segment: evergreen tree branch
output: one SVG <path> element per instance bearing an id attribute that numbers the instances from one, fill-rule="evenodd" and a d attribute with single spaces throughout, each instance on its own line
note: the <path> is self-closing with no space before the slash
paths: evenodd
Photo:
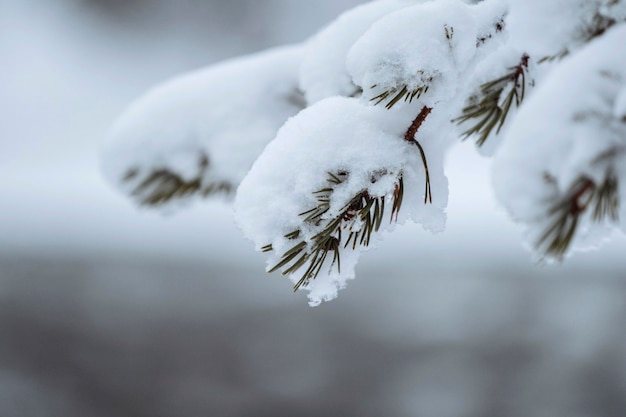
<path id="1" fill-rule="evenodd" d="M 386 196 L 373 196 L 366 190 L 359 191 L 340 211 L 338 215 L 329 217 L 326 215 L 330 209 L 331 196 L 336 188 L 348 179 L 348 172 L 328 173 L 328 186 L 314 192 L 317 202 L 316 206 L 300 214 L 307 228 L 312 226 L 320 230 L 308 240 L 301 238 L 303 234 L 300 228 L 285 235 L 286 239 L 298 241 L 292 247 L 281 256 L 281 260 L 267 272 L 271 273 L 283 268 L 282 275 L 294 274 L 308 263 L 307 267 L 294 287 L 294 291 L 307 284 L 311 279 L 315 279 L 328 259 L 328 253 L 333 252 L 330 268 L 336 265 L 337 271 L 341 272 L 340 251 L 349 247 L 354 250 L 358 246 L 368 247 L 373 232 L 377 232 L 382 224 L 385 211 L 385 202 Z M 394 215 L 400 210 L 404 189 L 402 173 L 396 174 L 382 171 L 372 174 L 371 182 L 374 183 L 384 176 L 391 175 L 396 175 L 396 181 L 392 198 L 392 209 L 391 222 Z M 272 244 L 260 248 L 264 252 L 269 252 L 273 250 Z M 342 241 L 347 232 L 347 239 Z"/>
<path id="2" fill-rule="evenodd" d="M 495 134 L 499 133 L 504 124 L 513 104 L 518 108 L 524 99 L 527 81 L 526 74 L 528 68 L 529 56 L 524 54 L 517 65 L 509 68 L 509 72 L 501 77 L 481 85 L 479 93 L 471 97 L 467 106 L 462 111 L 462 115 L 452 120 L 459 125 L 469 122 L 474 122 L 462 135 L 465 139 L 473 135 L 477 135 L 477 145 L 482 146 L 495 129 Z"/>
<path id="3" fill-rule="evenodd" d="M 614 19 L 596 12 L 591 20 L 590 24 L 582 28 L 580 36 L 581 43 L 585 44 L 603 35 L 606 31 L 618 22 Z M 569 55 L 571 52 L 569 48 L 565 48 L 555 54 L 543 57 L 537 61 L 539 63 L 550 62 L 561 59 Z M 616 4 L 621 0 L 611 0 L 605 6 L 611 6 Z"/>
<path id="4" fill-rule="evenodd" d="M 546 62 L 552 62 L 558 60 L 560 60 L 570 54 L 570 50 L 568 49 L 564 49 L 552 55 L 545 56 L 541 58 L 537 61 L 540 65 Z"/>
<path id="5" fill-rule="evenodd" d="M 476 46 L 479 47 L 485 44 L 488 40 L 492 39 L 495 34 L 498 33 L 502 32 L 504 30 L 505 24 L 504 18 L 502 18 L 493 25 L 493 33 L 489 33 L 482 36 L 479 36 L 476 41 Z M 447 30 L 446 33 L 447 35 Z"/>
<path id="6" fill-rule="evenodd" d="M 309 264 L 294 287 L 294 292 L 317 277 L 328 258 L 328 253 L 333 252 L 330 268 L 337 267 L 337 271 L 341 273 L 341 264 L 340 251 L 350 247 L 353 251 L 358 246 L 368 247 L 372 234 L 380 229 L 385 213 L 385 205 L 386 195 L 372 196 L 367 189 L 360 190 L 340 211 L 338 215 L 329 217 L 328 213 L 331 207 L 331 199 L 335 189 L 348 179 L 350 173 L 343 171 L 327 173 L 327 186 L 313 192 L 317 203 L 314 207 L 299 214 L 305 226 L 283 236 L 287 239 L 297 241 L 291 248 L 281 255 L 281 260 L 269 269 L 269 273 L 281 270 L 283 275 L 291 275 Z M 425 190 L 424 203 L 432 202 L 432 196 L 428 166 L 424 149 L 415 137 L 419 129 L 433 109 L 425 105 L 409 126 L 404 136 L 404 140 L 417 146 L 420 152 L 425 172 Z M 404 182 L 402 172 L 396 173 L 381 170 L 371 174 L 370 182 L 375 183 L 385 176 L 395 175 L 395 182 L 391 196 L 392 204 L 390 222 L 397 221 L 404 195 Z M 312 227 L 320 231 L 308 239 L 302 237 L 304 228 L 309 229 Z M 274 251 L 273 245 L 269 244 L 261 248 L 262 252 Z M 347 233 L 347 239 L 343 240 Z"/>
<path id="7" fill-rule="evenodd" d="M 189 180 L 184 179 L 182 176 L 165 168 L 153 170 L 143 178 L 138 181 L 141 172 L 137 169 L 129 169 L 122 180 L 127 183 L 138 182 L 132 187 L 131 196 L 137 200 L 140 205 L 147 206 L 161 206 L 170 202 L 175 199 L 181 199 L 196 194 L 206 197 L 210 195 L 219 194 L 231 194 L 235 187 L 230 183 L 226 181 L 219 181 L 207 184 L 203 184 L 202 179 L 204 172 L 208 169 L 209 163 L 207 156 L 203 156 L 200 160 L 199 165 L 199 172 L 196 178 Z"/>
<path id="8" fill-rule="evenodd" d="M 403 84 L 386 90 L 369 100 L 374 102 L 374 105 L 378 105 L 386 101 L 385 107 L 390 110 L 394 105 L 403 100 L 405 102 L 412 103 L 413 100 L 417 100 L 424 94 L 428 92 L 430 83 L 434 80 L 432 76 L 427 76 L 424 71 L 420 70 L 416 72 L 422 80 L 422 84 L 412 87 L 406 84 Z M 375 84 L 370 87 L 370 89 L 375 89 L 379 86 Z"/>
<path id="9" fill-rule="evenodd" d="M 574 183 L 563 197 L 549 209 L 548 214 L 549 222 L 546 228 L 535 243 L 535 247 L 545 255 L 561 259 L 568 249 L 572 241 L 581 217 L 588 209 L 592 206 L 591 220 L 598 223 L 608 220 L 615 223 L 619 220 L 619 203 L 618 180 L 613 172 L 609 171 L 604 181 L 599 186 L 587 177 L 582 177 Z"/>

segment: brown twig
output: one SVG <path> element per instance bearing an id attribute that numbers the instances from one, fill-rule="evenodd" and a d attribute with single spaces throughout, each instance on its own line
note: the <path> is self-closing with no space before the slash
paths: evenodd
<path id="1" fill-rule="evenodd" d="M 579 187 L 574 192 L 570 200 L 570 215 L 577 215 L 585 211 L 591 200 L 590 192 L 591 193 L 595 192 L 596 186 L 593 181 L 585 177 L 580 183 Z M 583 197 L 588 197 L 584 200 Z"/>
<path id="2" fill-rule="evenodd" d="M 404 139 L 408 142 L 414 144 L 418 147 L 424 167 L 426 180 L 425 181 L 425 189 L 424 204 L 428 203 L 432 203 L 432 196 L 428 166 L 426 156 L 423 148 L 419 142 L 415 137 L 419 129 L 433 109 L 424 105 L 405 133 Z"/>
<path id="3" fill-rule="evenodd" d="M 452 120 L 453 123 L 462 124 L 470 120 L 476 120 L 474 124 L 461 135 L 465 138 L 478 134 L 477 145 L 481 147 L 494 130 L 497 136 L 503 126 L 512 105 L 519 107 L 524 99 L 526 86 L 526 74 L 529 63 L 529 56 L 524 54 L 517 65 L 509 68 L 510 72 L 499 78 L 481 85 L 479 93 L 471 97 L 468 104 L 462 111 L 462 115 Z M 513 84 L 504 97 L 502 95 L 511 84 Z"/>

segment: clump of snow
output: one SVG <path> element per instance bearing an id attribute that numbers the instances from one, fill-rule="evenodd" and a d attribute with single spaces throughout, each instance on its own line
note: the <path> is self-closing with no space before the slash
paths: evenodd
<path id="1" fill-rule="evenodd" d="M 169 172 L 188 182 L 196 180 L 206 186 L 216 183 L 229 183 L 234 190 L 263 148 L 275 135 L 279 127 L 302 108 L 304 103 L 297 90 L 297 74 L 302 55 L 302 46 L 280 48 L 229 61 L 178 77 L 154 88 L 130 106 L 117 121 L 111 130 L 101 152 L 101 165 L 107 179 L 128 194 L 155 172 Z"/>
<path id="2" fill-rule="evenodd" d="M 308 104 L 312 104 L 322 99 L 336 95 L 343 96 L 353 96 L 359 89 L 354 85 L 346 68 L 346 55 L 353 44 L 373 23 L 388 13 L 413 5 L 424 0 L 378 0 L 354 8 L 345 12 L 334 21 L 315 35 L 308 43 L 300 70 L 300 86 L 305 95 Z"/>
<path id="3" fill-rule="evenodd" d="M 599 10 L 600 14 L 608 18 L 613 19 L 617 21 L 626 21 L 626 3 L 622 0 L 603 0 L 603 6 Z"/>
<path id="4" fill-rule="evenodd" d="M 370 242 L 344 246 L 340 231 L 362 232 L 368 222 L 354 214 L 368 203 L 385 201 L 388 218 L 403 186 L 404 196 L 401 209 L 393 215 L 401 223 L 411 219 L 433 233 L 445 229 L 448 186 L 443 164 L 448 148 L 462 133 L 478 136 L 484 155 L 497 151 L 493 181 L 499 199 L 517 221 L 527 224 L 530 243 L 536 243 L 554 220 L 555 205 L 575 199 L 618 188 L 622 202 L 626 194 L 626 171 L 622 160 L 626 152 L 626 52 L 623 47 L 626 2 L 610 0 L 376 0 L 345 13 L 303 45 L 279 49 L 236 60 L 176 79 L 150 92 L 131 107 L 113 127 L 103 153 L 103 169 L 110 180 L 140 202 L 161 186 L 169 190 L 183 189 L 173 200 L 179 201 L 209 193 L 215 183 L 233 190 L 241 181 L 235 201 L 235 218 L 243 232 L 261 250 L 269 253 L 268 270 L 279 270 L 308 292 L 312 306 L 333 298 L 353 275 L 360 253 L 381 237 L 375 232 Z M 570 211 L 583 213 L 575 248 L 605 235 L 608 228 L 591 218 L 583 203 Z M 303 273 L 321 248 L 332 254 L 316 274 Z M 394 221 L 383 222 L 382 231 L 394 229 Z M 528 95 L 535 83 L 540 86 L 536 94 Z M 155 185 L 149 180 L 156 175 L 162 181 Z"/>
<path id="5" fill-rule="evenodd" d="M 269 261 L 270 267 L 279 262 L 282 255 L 295 244 L 284 235 L 300 229 L 300 238 L 308 242 L 320 231 L 317 225 L 303 228 L 303 213 L 315 207 L 317 203 L 315 192 L 328 186 L 328 173 L 348 172 L 345 181 L 336 187 L 330 198 L 330 208 L 323 219 L 335 218 L 355 195 L 364 190 L 377 197 L 387 196 L 388 203 L 385 218 L 389 219 L 391 207 L 390 197 L 393 193 L 397 177 L 401 173 L 407 185 L 399 220 L 403 221 L 413 213 L 419 218 L 419 208 L 424 206 L 422 194 L 415 195 L 415 190 L 422 190 L 426 178 L 417 147 L 403 139 L 405 126 L 391 123 L 387 110 L 362 104 L 358 99 L 336 97 L 323 100 L 304 110 L 285 124 L 255 163 L 239 187 L 235 202 L 235 218 L 245 235 L 260 248 L 268 244 L 273 246 Z M 318 277 L 307 287 L 312 305 L 333 298 L 346 281 L 354 277 L 354 270 L 361 247 L 342 249 L 341 254 L 341 274 L 334 268 L 325 266 Z M 432 219 L 434 223 L 440 222 L 432 212 L 426 212 L 421 220 Z M 433 173 L 442 172 L 442 160 L 438 165 L 432 161 Z M 384 220 L 383 228 L 390 229 L 394 224 Z M 297 271 L 292 278 L 297 281 L 303 271 Z M 371 178 L 379 174 L 375 183 Z"/>
<path id="6" fill-rule="evenodd" d="M 605 180 L 608 170 L 615 170 L 619 178 L 625 178 L 626 171 L 623 167 L 623 149 L 626 144 L 626 127 L 623 121 L 615 117 L 615 108 L 622 103 L 618 94 L 626 82 L 626 26 L 621 24 L 562 62 L 548 77 L 522 108 L 513 123 L 501 148 L 496 154 L 493 169 L 493 182 L 497 197 L 516 220 L 526 224 L 530 241 L 534 244 L 548 225 L 550 208 L 581 178 L 588 178 L 598 185 Z M 588 212 L 579 226 L 582 231 L 593 229 Z M 626 195 L 622 189 L 620 201 L 625 201 Z"/>
<path id="7" fill-rule="evenodd" d="M 317 102 L 287 122 L 257 160 L 239 188 L 235 204 L 235 217 L 243 232 L 260 249 L 271 247 L 268 270 L 273 269 L 296 244 L 306 242 L 308 251 L 314 251 L 315 236 L 319 236 L 321 224 L 304 224 L 302 213 L 306 213 L 317 206 L 317 191 L 328 187 L 328 174 L 346 173 L 345 181 L 334 187 L 322 220 L 337 218 L 354 197 L 366 189 L 370 196 L 385 198 L 389 208 L 401 174 L 406 193 L 398 217 L 400 224 L 409 218 L 433 233 L 445 229 L 448 182 L 443 169 L 445 153 L 454 138 L 450 109 L 457 107 L 462 83 L 483 56 L 476 51 L 487 47 L 502 30 L 502 20 L 506 10 L 505 4 L 498 0 L 472 5 L 460 0 L 444 0 L 437 2 L 428 2 L 385 14 L 360 37 L 348 53 L 347 66 L 356 84 L 368 89 L 370 83 L 376 83 L 378 88 L 395 88 L 403 84 L 410 89 L 428 85 L 428 94 L 417 102 L 405 101 L 394 111 L 371 104 L 371 91 L 358 98 L 330 97 Z M 353 277 L 361 246 L 344 248 L 341 241 L 341 269 L 324 266 L 317 277 L 306 285 L 312 305 L 332 298 Z M 288 263 L 279 268 L 297 283 L 308 264 L 294 271 Z M 373 17 L 372 11 L 384 9 L 364 9 L 343 19 Z M 337 25 L 322 33 L 322 38 L 336 36 L 342 25 Z M 336 57 L 343 55 L 344 44 L 339 44 Z M 331 88 L 323 93 L 319 95 L 341 93 Z M 417 123 L 412 134 L 407 133 L 412 123 Z M 299 232 L 294 243 L 293 231 Z M 389 6 L 388 1 L 375 4 Z M 392 222 L 383 229 L 391 230 Z M 362 227 L 351 222 L 352 228 Z M 342 75 L 335 73 L 335 81 Z"/>
<path id="8" fill-rule="evenodd" d="M 508 26 L 511 32 L 511 37 L 517 47 L 525 48 L 526 52 L 537 58 L 555 56 L 568 51 L 576 49 L 588 41 L 595 31 L 601 17 L 619 20 L 623 20 L 625 16 L 623 1 L 615 3 L 611 0 L 508 0 L 511 5 L 511 12 L 508 18 Z"/>
<path id="9" fill-rule="evenodd" d="M 448 100 L 456 96 L 460 74 L 467 71 L 478 48 L 495 31 L 494 27 L 500 22 L 506 9 L 501 1 L 490 0 L 478 5 L 469 5 L 459 0 L 442 0 L 435 2 L 429 2 L 391 13 L 377 21 L 354 45 L 348 54 L 347 65 L 355 83 L 364 89 L 364 97 L 372 99 L 383 91 L 400 89 L 405 85 L 409 91 L 428 88 L 428 99 L 423 102 L 431 106 L 443 100 Z"/>

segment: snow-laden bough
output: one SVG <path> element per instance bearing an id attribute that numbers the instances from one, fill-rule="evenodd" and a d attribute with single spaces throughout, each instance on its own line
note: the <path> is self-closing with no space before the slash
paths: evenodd
<path id="1" fill-rule="evenodd" d="M 179 76 L 156 87 L 132 104 L 120 117 L 109 132 L 101 153 L 102 168 L 107 179 L 123 192 L 142 205 L 171 209 L 194 200 L 217 194 L 232 198 L 239 183 L 265 145 L 273 138 L 281 125 L 305 105 L 297 84 L 297 74 L 302 55 L 302 46 L 289 46 L 235 59 L 204 69 Z"/>
<path id="2" fill-rule="evenodd" d="M 308 291 L 311 306 L 334 298 L 353 276 L 360 253 L 376 244 L 399 224 L 412 220 L 435 234 L 445 228 L 449 184 L 443 167 L 446 151 L 459 139 L 472 138 L 483 155 L 495 155 L 492 181 L 498 198 L 514 219 L 526 225 L 529 243 L 540 258 L 557 260 L 614 230 L 623 228 L 626 167 L 624 160 L 626 145 L 626 0 L 376 0 L 348 11 L 301 45 L 276 49 L 219 64 L 160 85 L 133 104 L 111 129 L 101 156 L 106 177 L 141 206 L 171 207 L 203 197 L 234 194 L 234 217 L 246 237 L 268 256 L 268 271 L 284 273 L 296 288 Z"/>

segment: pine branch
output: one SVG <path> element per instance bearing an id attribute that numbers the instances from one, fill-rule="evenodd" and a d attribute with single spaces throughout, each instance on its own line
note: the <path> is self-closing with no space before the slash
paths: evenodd
<path id="1" fill-rule="evenodd" d="M 433 75 L 427 75 L 424 70 L 419 70 L 415 72 L 420 77 L 421 81 L 417 86 L 405 84 L 400 84 L 394 87 L 386 89 L 374 97 L 370 99 L 376 105 L 386 102 L 385 106 L 388 110 L 395 106 L 398 102 L 402 101 L 410 103 L 414 100 L 420 99 L 422 95 L 427 93 L 433 80 Z M 501 32 L 504 28 L 504 20 L 502 19 L 494 24 L 493 33 L 489 33 L 476 39 L 476 46 L 480 47 L 493 37 L 495 33 Z M 444 35 L 451 50 L 453 47 L 454 27 L 446 25 L 443 28 Z M 378 85 L 374 84 L 369 89 L 376 89 Z"/>
<path id="2" fill-rule="evenodd" d="M 560 60 L 565 57 L 569 55 L 570 53 L 569 49 L 564 49 L 559 52 L 555 54 L 542 57 L 542 58 L 537 61 L 540 65 L 546 62 L 552 62 L 556 60 Z"/>
<path id="3" fill-rule="evenodd" d="M 616 223 L 619 219 L 619 209 L 620 203 L 619 198 L 618 181 L 617 177 L 611 172 L 607 177 L 602 185 L 597 189 L 595 201 L 595 205 L 592 218 L 595 222 L 601 222 L 607 219 L 614 223 Z"/>
<path id="4" fill-rule="evenodd" d="M 329 252 L 333 253 L 330 268 L 336 265 L 337 271 L 341 271 L 340 251 L 349 247 L 356 249 L 357 245 L 366 247 L 369 245 L 372 233 L 378 231 L 384 217 L 386 196 L 371 196 L 367 190 L 360 191 L 340 210 L 338 215 L 329 217 L 325 215 L 330 211 L 330 202 L 334 190 L 348 178 L 348 173 L 344 172 L 333 173 L 329 172 L 327 180 L 328 186 L 314 192 L 317 202 L 316 206 L 300 214 L 307 228 L 311 226 L 318 228 L 319 232 L 307 240 L 300 237 L 304 234 L 300 229 L 288 233 L 284 238 L 297 241 L 292 247 L 281 256 L 281 260 L 267 272 L 271 273 L 283 268 L 283 275 L 293 274 L 305 266 L 307 267 L 294 287 L 294 291 L 307 284 L 311 279 L 315 279 L 328 259 Z M 382 171 L 372 175 L 372 184 L 387 175 L 396 175 L 396 181 L 392 198 L 392 206 L 391 221 L 400 209 L 402 202 L 404 188 L 402 174 L 394 174 Z M 269 252 L 273 250 L 272 244 L 260 248 L 264 252 Z M 347 233 L 347 240 L 342 240 Z"/>
<path id="5" fill-rule="evenodd" d="M 493 27 L 493 31 L 492 33 L 488 33 L 482 36 L 479 36 L 476 41 L 476 46 L 477 48 L 487 43 L 488 40 L 492 39 L 495 34 L 503 31 L 505 27 L 505 22 L 504 18 L 501 18 L 500 20 L 494 23 Z"/>
<path id="6" fill-rule="evenodd" d="M 423 83 L 416 87 L 410 87 L 405 84 L 391 88 L 385 90 L 370 100 L 374 102 L 374 105 L 378 105 L 386 101 L 385 107 L 389 109 L 402 100 L 411 104 L 413 100 L 417 100 L 424 94 L 428 92 L 429 88 L 429 83 L 433 81 L 433 76 L 426 76 L 422 70 L 416 72 L 421 76 Z M 374 89 L 379 86 L 375 84 L 369 88 Z"/>
<path id="7" fill-rule="evenodd" d="M 303 220 L 304 226 L 285 235 L 286 239 L 295 241 L 294 245 L 281 256 L 281 260 L 268 270 L 269 274 L 282 269 L 283 276 L 292 274 L 309 264 L 294 287 L 294 292 L 317 277 L 328 258 L 329 251 L 333 253 L 330 268 L 336 265 L 340 274 L 341 270 L 340 251 L 350 247 L 353 251 L 358 246 L 369 247 L 371 235 L 379 230 L 385 215 L 385 201 L 388 196 L 372 196 L 367 189 L 360 190 L 335 216 L 327 216 L 331 206 L 332 195 L 337 187 L 344 183 L 349 178 L 349 173 L 344 171 L 327 172 L 327 186 L 315 191 L 316 205 L 310 209 L 298 214 Z M 432 196 L 428 166 L 424 149 L 415 137 L 419 129 L 433 109 L 425 105 L 405 132 L 404 140 L 417 146 L 420 152 L 425 172 L 425 188 L 424 203 L 432 202 Z M 375 183 L 385 176 L 395 175 L 395 182 L 391 198 L 392 204 L 390 222 L 397 221 L 404 196 L 403 172 L 395 173 L 381 170 L 371 174 L 370 183 Z M 303 238 L 302 229 L 310 230 L 311 226 L 320 231 L 309 239 Z M 273 245 L 269 244 L 261 248 L 262 253 L 274 251 Z M 347 233 L 347 239 L 343 240 Z"/>
<path id="8" fill-rule="evenodd" d="M 590 24 L 582 29 L 582 34 L 583 42 L 587 43 L 600 36 L 601 36 L 609 29 L 618 22 L 613 18 L 603 15 L 598 12 L 597 11 L 594 15 Z M 609 2 L 606 6 L 610 6 L 614 5 L 618 3 L 618 1 Z"/>
<path id="9" fill-rule="evenodd" d="M 151 171 L 146 177 L 139 181 L 133 188 L 131 194 L 142 206 L 161 206 L 173 200 L 188 197 L 194 194 L 199 194 L 205 197 L 216 194 L 229 194 L 233 192 L 234 186 L 230 183 L 225 181 L 221 181 L 208 184 L 202 184 L 202 176 L 208 167 L 208 159 L 204 155 L 199 162 L 199 175 L 195 178 L 191 180 L 186 180 L 176 173 L 165 169 L 159 169 Z M 129 169 L 122 180 L 127 183 L 136 180 L 140 173 L 138 169 Z"/>
<path id="10" fill-rule="evenodd" d="M 499 133 L 506 119 L 513 104 L 518 108 L 524 99 L 527 80 L 526 75 L 528 68 L 529 55 L 524 54 L 520 60 L 519 64 L 510 68 L 508 73 L 498 79 L 482 84 L 478 95 L 472 96 L 469 101 L 471 103 L 462 110 L 462 115 L 452 121 L 460 125 L 470 121 L 474 123 L 462 134 L 464 139 L 478 134 L 477 145 L 482 146 L 495 129 L 495 134 Z"/>
<path id="11" fill-rule="evenodd" d="M 589 178 L 583 177 L 573 184 L 563 198 L 551 207 L 548 213 L 549 225 L 535 243 L 535 247 L 545 255 L 561 259 L 571 244 L 581 217 L 589 207 L 594 207 L 591 216 L 592 221 L 599 223 L 608 220 L 612 222 L 617 222 L 619 217 L 619 198 L 617 178 L 610 170 L 603 183 L 599 187 Z"/>
<path id="12" fill-rule="evenodd" d="M 602 15 L 599 13 L 595 13 L 589 25 L 584 27 L 582 27 L 579 40 L 584 44 L 585 44 L 602 35 L 609 29 L 617 23 L 615 19 Z M 552 62 L 556 60 L 560 60 L 571 53 L 570 49 L 565 48 L 562 50 L 554 54 L 543 57 L 537 61 L 540 64 L 547 62 Z M 605 6 L 611 6 L 616 4 L 621 0 L 611 0 Z"/>

